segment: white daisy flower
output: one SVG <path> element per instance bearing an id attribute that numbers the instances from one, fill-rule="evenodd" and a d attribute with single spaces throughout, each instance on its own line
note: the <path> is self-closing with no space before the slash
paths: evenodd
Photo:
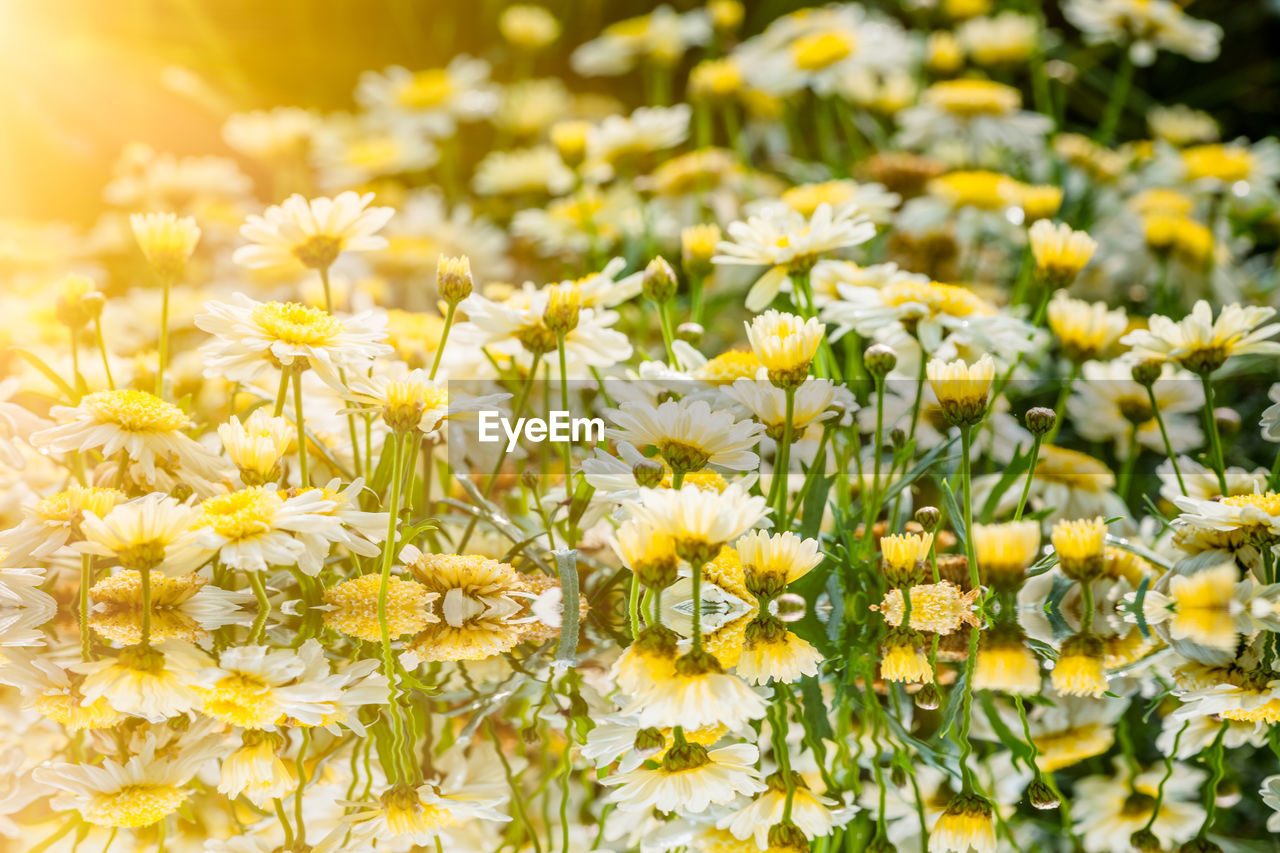
<path id="1" fill-rule="evenodd" d="M 197 442 L 181 432 L 192 424 L 190 419 L 181 409 L 147 392 L 135 390 L 109 390 L 88 394 L 74 407 L 54 406 L 50 413 L 62 423 L 34 434 L 31 439 L 37 446 L 56 453 L 98 451 L 108 459 L 120 454 L 147 483 L 155 483 L 158 477 L 157 462 L 167 468 L 175 462 L 199 492 L 211 491 L 212 485 L 225 479 L 227 473 L 225 463 Z"/>
<path id="2" fill-rule="evenodd" d="M 272 485 L 248 488 L 207 499 L 200 506 L 202 515 L 195 521 L 197 546 L 217 554 L 219 560 L 228 567 L 245 571 L 263 572 L 274 566 L 296 566 L 312 577 L 319 573 L 335 521 L 332 515 L 338 504 L 323 489 L 310 489 L 284 498 Z"/>
<path id="3" fill-rule="evenodd" d="M 1142 447 L 1163 454 L 1166 448 L 1146 388 L 1133 379 L 1131 363 L 1120 360 L 1106 362 L 1088 362 L 1083 365 L 1083 381 L 1074 384 L 1067 408 L 1073 427 L 1083 437 L 1091 441 L 1114 443 L 1117 454 L 1125 455 L 1130 431 L 1136 428 L 1136 438 Z M 1196 377 L 1165 362 L 1160 376 L 1152 387 L 1171 444 L 1176 452 L 1184 452 L 1201 444 L 1202 436 L 1195 414 L 1203 405 L 1203 391 Z"/>
<path id="4" fill-rule="evenodd" d="M 754 794 L 766 789 L 754 765 L 758 758 L 758 748 L 752 744 L 737 744 L 710 750 L 696 743 L 672 746 L 658 769 L 638 768 L 627 773 L 619 773 L 601 780 L 603 784 L 617 787 L 608 799 L 624 811 L 646 811 L 655 807 L 659 811 L 685 814 L 697 814 L 705 811 L 712 805 L 727 805 L 742 795 Z"/>
<path id="5" fill-rule="evenodd" d="M 1120 343 L 1130 346 L 1134 358 L 1175 361 L 1195 373 L 1206 373 L 1215 370 L 1233 356 L 1256 354 L 1261 355 L 1280 354 L 1280 341 L 1267 340 L 1280 331 L 1280 323 L 1263 324 L 1275 315 L 1276 310 L 1268 306 L 1245 306 L 1235 303 L 1224 306 L 1214 320 L 1211 304 L 1204 300 L 1198 300 L 1189 315 L 1178 321 L 1159 315 L 1150 317 L 1147 329 L 1133 331 L 1121 338 Z"/>
<path id="6" fill-rule="evenodd" d="M 765 426 L 754 422 L 737 420 L 732 412 L 724 410 L 713 411 L 705 400 L 670 400 L 655 406 L 639 401 L 623 403 L 620 408 L 607 410 L 607 415 L 616 426 L 605 431 L 607 436 L 641 448 L 654 446 L 674 471 L 698 471 L 708 464 L 722 468 L 746 471 L 758 467 L 759 457 L 751 450 L 759 441 Z"/>
<path id="7" fill-rule="evenodd" d="M 117 489 L 96 487 L 84 487 L 73 484 L 63 491 L 37 501 L 23 508 L 23 518 L 20 523 L 0 533 L 0 550 L 4 555 L 0 562 L 11 566 L 34 559 L 45 559 L 55 554 L 74 539 L 80 540 L 79 526 L 86 513 L 105 515 L 116 505 L 126 499 L 125 493 Z"/>
<path id="8" fill-rule="evenodd" d="M 747 296 L 746 307 L 753 311 L 763 310 L 784 287 L 785 279 L 794 271 L 808 272 L 822 255 L 865 243 L 875 235 L 875 227 L 868 218 L 849 205 L 834 210 L 828 203 L 820 204 L 811 217 L 805 217 L 781 203 L 743 221 L 732 222 L 728 227 L 729 239 L 719 243 L 712 261 L 719 264 L 762 266 L 771 267 L 753 285 Z"/>
<path id="9" fill-rule="evenodd" d="M 786 785 L 780 772 L 767 779 L 769 787 L 747 805 L 717 821 L 717 827 L 729 830 L 735 838 L 742 840 L 754 838 L 760 850 L 769 849 L 768 834 L 771 827 L 781 822 L 787 807 Z M 796 773 L 797 782 L 790 807 L 790 821 L 810 839 L 826 836 L 831 832 L 833 825 L 832 810 L 840 805 L 838 801 L 813 793 Z"/>
<path id="10" fill-rule="evenodd" d="M 250 216 L 240 232 L 251 244 L 237 249 L 233 256 L 234 261 L 252 269 L 290 267 L 299 262 L 310 268 L 325 270 L 331 266 L 341 253 L 377 250 L 387 247 L 386 238 L 375 235 L 395 213 L 391 207 L 369 207 L 375 196 L 371 193 L 361 195 L 348 190 L 331 199 L 323 197 L 309 200 L 296 193 L 280 205 L 268 207 L 263 216 Z"/>
<path id="11" fill-rule="evenodd" d="M 215 338 L 201 348 L 205 364 L 205 376 L 222 378 L 229 381 L 249 383 L 271 368 L 298 366 L 309 367 L 331 387 L 342 388 L 340 372 L 361 373 L 373 359 L 393 353 L 392 348 L 385 344 L 387 319 L 381 311 L 371 310 L 340 318 L 324 311 L 297 303 L 258 302 L 238 292 L 230 302 L 208 302 L 205 307 L 206 311 L 195 318 L 195 325 Z"/>
<path id="12" fill-rule="evenodd" d="M 682 557 L 693 562 L 704 562 L 714 557 L 722 546 L 751 529 L 764 517 L 767 505 L 764 497 L 749 495 L 740 484 L 733 483 L 722 492 L 704 490 L 693 485 L 685 485 L 678 489 L 641 489 L 639 501 L 629 501 L 624 505 L 631 516 L 647 522 L 655 529 L 671 535 L 676 541 Z"/>
<path id="13" fill-rule="evenodd" d="M 858 409 L 856 401 L 846 387 L 827 379 L 808 379 L 796 389 L 792 417 L 793 437 L 798 440 L 809 426 Z M 763 425 L 769 437 L 777 440 L 781 438 L 786 419 L 786 392 L 767 381 L 739 378 L 731 385 L 721 389 L 721 393 L 730 400 L 744 407 Z"/>
<path id="14" fill-rule="evenodd" d="M 197 688 L 197 671 L 209 662 L 204 653 L 192 643 L 173 640 L 149 647 L 134 646 L 121 651 L 115 659 L 107 658 L 73 664 L 70 669 L 85 676 L 80 688 L 86 704 L 105 698 L 112 708 L 122 713 L 141 717 L 152 722 L 162 722 L 169 718 L 185 714 L 200 707 L 201 696 Z"/>
<path id="15" fill-rule="evenodd" d="M 1129 44 L 1129 57 L 1138 66 L 1152 65 L 1159 49 L 1184 55 L 1198 62 L 1209 62 L 1217 57 L 1223 33 L 1222 28 L 1215 23 L 1195 19 L 1186 14 L 1180 5 L 1169 0 L 1068 0 L 1063 6 L 1063 12 L 1068 21 L 1083 33 L 1086 42 Z"/>
<path id="16" fill-rule="evenodd" d="M 0 573 L 0 647 L 45 645 L 43 626 L 53 619 L 57 612 L 57 602 L 53 597 L 39 588 L 46 580 L 44 569 L 36 568 L 1 568 Z"/>
<path id="17" fill-rule="evenodd" d="M 199 567 L 207 558 L 207 554 L 194 545 L 193 523 L 200 517 L 200 510 L 163 494 L 153 493 L 116 506 L 102 518 L 87 509 L 80 525 L 85 540 L 76 547 L 83 553 L 115 557 L 124 567 L 141 571 L 155 569 L 173 575 L 190 572 Z"/>
<path id="18" fill-rule="evenodd" d="M 454 333 L 463 346 L 482 346 L 512 358 L 517 358 L 522 367 L 528 367 L 535 351 L 543 355 L 556 351 L 556 335 L 545 326 L 544 319 L 552 294 L 548 288 L 536 288 L 531 282 L 498 303 L 474 293 L 459 305 L 469 321 L 456 325 Z M 565 334 L 566 366 L 571 377 L 586 377 L 590 367 L 602 368 L 611 367 L 631 357 L 632 345 L 626 336 L 612 327 L 620 318 L 616 312 L 602 308 L 581 307 L 577 326 Z M 558 367 L 552 357 L 550 366 L 558 373 Z"/>
<path id="19" fill-rule="evenodd" d="M 298 651 L 257 645 L 229 647 L 222 652 L 217 666 L 203 668 L 196 673 L 195 679 L 202 699 L 201 711 L 207 715 L 245 729 L 270 729 L 291 719 L 302 725 L 321 725 L 334 710 L 340 695 L 339 687 L 320 678 L 307 677 L 308 662 Z M 328 665 L 320 651 L 324 675 L 328 676 Z M 304 646 L 314 644 L 318 649 L 318 642 L 311 638 Z"/>
<path id="20" fill-rule="evenodd" d="M 187 746 L 175 756 L 157 758 L 155 742 L 149 740 L 141 751 L 122 764 L 113 758 L 105 758 L 100 765 L 62 763 L 39 767 L 33 773 L 36 780 L 59 791 L 51 803 L 55 809 L 76 809 L 89 824 L 119 828 L 139 828 L 153 825 L 176 811 L 193 792 L 185 787 L 202 765 L 220 751 L 212 741 L 206 741 Z"/>
<path id="21" fill-rule="evenodd" d="M 487 61 L 462 54 L 453 58 L 446 67 L 414 71 L 398 66 L 387 67 L 383 72 L 367 71 L 360 76 L 356 91 L 356 101 L 375 114 L 404 119 L 412 126 L 433 136 L 442 137 L 452 134 L 458 123 L 480 120 L 493 114 L 500 103 L 499 87 L 490 80 L 490 66 Z"/>

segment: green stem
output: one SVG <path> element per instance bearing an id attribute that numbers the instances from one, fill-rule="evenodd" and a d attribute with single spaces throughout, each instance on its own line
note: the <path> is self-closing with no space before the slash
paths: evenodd
<path id="1" fill-rule="evenodd" d="M 82 380 L 79 364 L 78 330 L 76 328 L 68 327 L 70 343 L 70 352 L 72 361 L 73 375 L 73 383 L 78 386 Z"/>
<path id="2" fill-rule="evenodd" d="M 149 567 L 139 570 L 141 585 L 141 632 L 140 645 L 144 648 L 149 648 L 150 644 L 152 597 L 150 573 Z"/>
<path id="3" fill-rule="evenodd" d="M 1176 454 L 1169 438 L 1165 424 L 1158 404 L 1153 385 L 1147 385 L 1147 391 L 1149 400 L 1163 443 L 1181 492 L 1185 497 L 1188 493 L 1178 463 Z"/>
<path id="4" fill-rule="evenodd" d="M 170 295 L 172 282 L 170 276 L 161 276 L 162 292 L 162 312 L 159 343 L 158 362 L 158 368 L 155 380 L 155 396 L 163 397 L 163 381 L 168 359 L 169 336 L 168 327 Z"/>
<path id="5" fill-rule="evenodd" d="M 1101 144 L 1108 144 L 1112 138 L 1127 101 L 1134 73 L 1134 65 L 1128 49 L 1122 55 L 1120 66 L 1110 88 L 1110 93 L 1101 122 L 1095 135 L 1095 141 Z"/>
<path id="6" fill-rule="evenodd" d="M 980 589 L 980 581 L 975 551 L 972 517 L 971 479 L 971 465 L 970 461 L 973 426 L 960 426 L 962 451 L 961 466 L 963 508 L 965 531 L 965 548 L 970 576 L 971 589 Z M 971 660 L 977 655 L 970 655 Z"/>
<path id="7" fill-rule="evenodd" d="M 435 354 L 429 376 L 431 380 L 435 379 L 450 331 L 455 318 L 457 304 L 453 302 L 449 302 L 446 314 L 444 327 Z"/>
<path id="8" fill-rule="evenodd" d="M 1159 816 L 1166 784 L 1173 774 L 1174 762 L 1182 736 L 1190 724 L 1189 718 L 1182 725 L 1176 734 L 1172 750 L 1164 757 L 1165 767 L 1165 773 L 1158 785 L 1154 803 L 1152 807 L 1152 813 L 1144 829 L 1150 830 Z"/>
<path id="9" fill-rule="evenodd" d="M 281 367 L 281 377 L 274 405 L 274 417 L 279 417 L 282 415 L 289 386 L 291 368 L 287 367 Z"/>
<path id="10" fill-rule="evenodd" d="M 691 578 L 692 584 L 693 607 L 692 616 L 692 649 L 698 651 L 702 649 L 702 632 L 701 628 L 702 608 L 702 594 L 701 589 L 702 585 L 703 563 L 700 561 L 695 564 L 691 564 L 692 574 Z"/>
<path id="11" fill-rule="evenodd" d="M 306 835 L 306 824 L 303 814 L 303 794 L 306 783 L 305 758 L 310 742 L 310 728 L 303 725 L 300 729 L 300 743 L 295 763 L 295 767 L 297 778 L 297 786 L 295 798 L 295 821 L 297 832 L 297 846 L 303 850 L 308 849 L 305 845 Z"/>
<path id="12" fill-rule="evenodd" d="M 1229 720 L 1224 719 L 1214 740 L 1208 750 L 1206 762 L 1212 772 L 1204 793 L 1206 816 L 1197 837 L 1202 838 L 1206 837 L 1216 817 L 1218 786 L 1224 776 L 1224 750 L 1223 741 L 1230 724 Z"/>
<path id="13" fill-rule="evenodd" d="M 334 310 L 331 293 L 331 288 L 328 267 L 321 267 L 319 271 L 323 292 L 326 312 L 332 316 Z"/>
<path id="14" fill-rule="evenodd" d="M 1129 494 L 1134 470 L 1140 451 L 1138 440 L 1138 424 L 1131 424 L 1130 426 L 1125 457 L 1122 463 L 1118 481 L 1117 491 L 1123 502 L 1127 505 L 1129 501 Z"/>
<path id="15" fill-rule="evenodd" d="M 785 404 L 785 418 L 782 435 L 775 461 L 775 474 L 776 492 L 774 514 L 776 522 L 781 526 L 785 526 L 787 500 L 789 488 L 790 447 L 792 443 L 795 400 L 795 387 L 784 388 Z"/>
<path id="16" fill-rule="evenodd" d="M 1039 453 L 1044 437 L 1040 435 L 1034 435 L 1028 470 L 1014 517 L 1014 521 L 1020 520 L 1028 500 L 1030 490 L 1034 479 Z"/>
<path id="17" fill-rule="evenodd" d="M 961 709 L 961 721 L 959 733 L 960 751 L 959 763 L 962 775 L 963 792 L 971 794 L 974 790 L 974 775 L 972 770 L 969 766 L 969 760 L 973 749 L 970 737 L 971 722 L 972 686 L 977 654 L 969 654 L 966 662 Z"/>
<path id="18" fill-rule="evenodd" d="M 565 335 L 561 334 L 557 336 L 557 346 L 558 362 L 560 377 L 560 394 L 562 411 L 569 412 L 569 397 L 567 367 L 567 358 L 565 342 Z M 565 485 L 566 501 L 571 502 L 574 495 L 573 480 L 572 447 L 571 442 L 563 442 L 561 446 L 565 477 Z M 568 547 L 573 548 L 576 543 L 576 536 L 571 524 L 572 510 L 571 505 L 567 512 L 565 536 Z"/>
<path id="19" fill-rule="evenodd" d="M 1200 372 L 1200 377 L 1204 393 L 1204 402 L 1203 406 L 1206 425 L 1206 431 L 1210 438 L 1211 461 L 1218 479 L 1221 494 L 1225 496 L 1228 490 L 1226 481 L 1223 454 L 1220 436 L 1214 412 L 1214 397 L 1212 385 L 1208 372 Z"/>
<path id="20" fill-rule="evenodd" d="M 101 355 L 108 385 L 111 390 L 115 390 L 115 384 L 111 372 L 108 353 L 105 346 L 105 341 L 102 329 L 101 316 L 99 315 L 95 320 L 95 335 L 99 351 Z"/>
<path id="21" fill-rule="evenodd" d="M 1079 377 L 1081 368 L 1078 363 L 1073 362 L 1067 378 L 1060 390 L 1053 409 L 1055 417 L 1053 425 L 1044 440 L 1045 444 L 1053 444 L 1064 420 L 1065 407 L 1074 383 Z"/>
<path id="22" fill-rule="evenodd" d="M 302 369 L 293 369 L 293 392 L 299 463 L 300 485 L 304 488 L 308 487 L 310 483 L 306 445 L 305 424 L 303 410 L 302 385 Z"/>
<path id="23" fill-rule="evenodd" d="M 790 529 L 800 511 L 806 497 L 819 473 L 824 473 L 825 465 L 823 455 L 831 435 L 834 430 L 830 425 L 834 422 L 830 420 L 825 422 L 822 435 L 812 463 L 807 471 L 800 491 L 788 512 L 784 529 Z"/>
<path id="24" fill-rule="evenodd" d="M 257 602 L 258 612 L 252 627 L 249 641 L 249 645 L 255 645 L 260 642 L 271 607 L 265 587 L 264 580 L 261 572 L 251 570 L 247 574 Z"/>
<path id="25" fill-rule="evenodd" d="M 81 559 L 81 569 L 79 591 L 79 625 L 81 645 L 82 660 L 87 661 L 92 659 L 92 638 L 89 625 L 89 610 L 90 598 L 89 593 L 92 583 L 92 555 L 84 554 Z"/>
<path id="26" fill-rule="evenodd" d="M 632 573 L 628 604 L 629 623 L 633 641 L 638 638 L 640 631 L 639 605 L 640 593 L 640 585 L 639 576 Z"/>

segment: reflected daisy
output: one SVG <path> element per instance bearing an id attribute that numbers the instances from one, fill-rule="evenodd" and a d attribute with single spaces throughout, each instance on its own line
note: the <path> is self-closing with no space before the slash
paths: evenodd
<path id="1" fill-rule="evenodd" d="M 185 787 L 203 763 L 214 756 L 207 743 L 190 746 L 175 757 L 157 758 L 154 743 L 149 741 L 141 751 L 122 764 L 113 758 L 105 758 L 100 765 L 55 764 L 38 768 L 33 772 L 36 780 L 60 792 L 53 799 L 54 808 L 75 809 L 91 825 L 119 828 L 136 828 L 154 825 L 179 809 L 193 792 Z"/>
<path id="2" fill-rule="evenodd" d="M 655 808 L 660 811 L 693 814 L 704 812 L 712 805 L 728 804 L 739 796 L 758 793 L 766 789 L 754 766 L 758 758 L 758 750 L 753 744 L 738 744 L 710 750 L 698 743 L 678 743 L 669 750 L 656 770 L 641 767 L 627 773 L 615 774 L 602 780 L 603 784 L 618 788 L 608 798 L 624 811 L 641 811 Z"/>

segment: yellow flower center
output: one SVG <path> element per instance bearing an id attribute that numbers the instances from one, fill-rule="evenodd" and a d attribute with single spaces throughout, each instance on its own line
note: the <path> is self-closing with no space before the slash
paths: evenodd
<path id="1" fill-rule="evenodd" d="M 1247 507 L 1257 509 L 1271 516 L 1280 516 L 1280 493 L 1274 492 L 1268 492 L 1264 494 L 1257 494 L 1235 495 L 1222 498 L 1221 503 L 1234 507 Z"/>
<path id="2" fill-rule="evenodd" d="M 401 151 L 400 144 L 391 136 L 379 135 L 365 137 L 353 142 L 347 147 L 345 160 L 353 166 L 375 169 L 392 166 L 398 162 Z"/>
<path id="3" fill-rule="evenodd" d="M 1280 699 L 1272 699 L 1264 704 L 1251 710 L 1233 709 L 1223 711 L 1221 715 L 1226 719 L 1242 722 L 1263 722 L 1269 725 L 1280 723 Z"/>
<path id="4" fill-rule="evenodd" d="M 342 582 L 324 591 L 324 602 L 337 608 L 325 614 L 324 621 L 327 626 L 347 635 L 370 642 L 377 642 L 381 636 L 378 606 L 380 579 L 377 574 L 367 574 L 360 577 Z M 388 588 L 386 611 L 390 637 L 397 637 L 421 631 L 435 617 L 425 609 L 435 596 L 419 583 L 392 576 Z"/>
<path id="5" fill-rule="evenodd" d="M 910 304 L 921 304 L 926 306 L 930 316 L 945 315 L 955 317 L 993 314 L 993 309 L 991 305 L 968 289 L 960 286 L 934 282 L 925 284 L 913 282 L 899 282 L 887 286 L 880 292 L 886 305 L 895 307 Z"/>
<path id="6" fill-rule="evenodd" d="M 697 378 L 713 384 L 730 384 L 738 378 L 754 378 L 764 365 L 752 351 L 727 351 L 714 357 L 696 371 Z"/>
<path id="7" fill-rule="evenodd" d="M 170 785 L 139 784 L 126 786 L 115 792 L 95 796 L 90 804 L 82 809 L 83 816 L 90 823 L 101 826 L 132 828 L 150 826 L 177 810 L 188 797 L 189 792 Z"/>
<path id="8" fill-rule="evenodd" d="M 272 337 L 286 343 L 296 345 L 316 345 L 328 343 L 344 329 L 340 321 L 323 311 L 296 303 L 267 302 L 256 306 L 251 310 L 250 319 Z"/>
<path id="9" fill-rule="evenodd" d="M 1014 87 L 988 80 L 964 79 L 939 82 L 930 87 L 924 94 L 924 100 L 952 114 L 964 117 L 971 117 L 983 115 L 1004 115 L 1016 111 L 1021 105 L 1021 94 Z"/>
<path id="10" fill-rule="evenodd" d="M 123 715 L 110 706 L 105 697 L 100 697 L 88 705 L 82 705 L 82 698 L 67 692 L 49 692 L 41 695 L 36 702 L 36 708 L 43 716 L 65 726 L 72 731 L 107 728 L 115 725 L 123 719 Z"/>
<path id="11" fill-rule="evenodd" d="M 400 105 L 412 109 L 425 110 L 437 107 L 444 103 L 453 93 L 453 87 L 446 69 L 439 68 L 419 71 L 396 93 L 396 98 Z"/>
<path id="12" fill-rule="evenodd" d="M 284 502 L 275 492 L 258 487 L 254 487 L 207 499 L 202 506 L 203 515 L 197 524 L 211 528 L 220 535 L 233 541 L 245 539 L 268 532 L 271 528 L 276 513 Z"/>
<path id="13" fill-rule="evenodd" d="M 272 696 L 270 685 L 255 677 L 244 673 L 236 673 L 222 678 L 212 689 L 204 691 L 203 710 L 205 714 L 235 725 L 250 729 L 258 729 L 276 723 L 281 717 L 279 706 Z"/>
<path id="14" fill-rule="evenodd" d="M 81 400 L 81 407 L 93 413 L 100 422 L 113 424 L 128 432 L 149 433 L 167 433 L 177 431 L 188 424 L 188 419 L 182 410 L 147 392 L 129 389 L 97 392 L 86 396 Z"/>
<path id="15" fill-rule="evenodd" d="M 1185 150 L 1182 155 L 1189 180 L 1212 178 L 1228 183 L 1246 180 L 1252 171 L 1252 156 L 1249 150 L 1241 146 L 1212 144 L 1192 147 Z"/>
<path id="16" fill-rule="evenodd" d="M 818 71 L 828 67 L 848 57 L 857 46 L 851 34 L 842 32 L 826 32 L 807 35 L 795 40 L 790 47 L 791 53 L 797 67 L 806 71 Z"/>
<path id="17" fill-rule="evenodd" d="M 705 469 L 686 473 L 681 485 L 689 485 L 704 491 L 714 491 L 721 494 L 727 488 L 728 484 L 724 477 L 716 471 Z M 670 487 L 670 481 L 664 478 L 663 485 Z"/>
<path id="18" fill-rule="evenodd" d="M 928 184 L 928 192 L 946 200 L 954 207 L 970 206 L 983 210 L 1000 210 L 1010 205 L 1009 179 L 1005 176 L 992 171 L 955 171 L 932 179 Z"/>
<path id="19" fill-rule="evenodd" d="M 72 521 L 83 511 L 91 511 L 100 517 L 106 515 L 114 506 L 125 498 L 125 494 L 119 490 L 106 488 L 72 486 L 66 490 L 39 501 L 35 506 L 33 513 L 47 523 L 64 523 Z"/>

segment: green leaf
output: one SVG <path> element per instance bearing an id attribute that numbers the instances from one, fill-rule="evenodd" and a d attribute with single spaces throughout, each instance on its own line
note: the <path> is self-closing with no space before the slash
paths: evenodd
<path id="1" fill-rule="evenodd" d="M 39 356 L 21 347 L 13 347 L 12 351 L 19 355 L 41 373 L 63 393 L 66 399 L 71 405 L 75 405 L 79 402 L 81 395 L 77 392 L 64 380 L 45 362 Z"/>

